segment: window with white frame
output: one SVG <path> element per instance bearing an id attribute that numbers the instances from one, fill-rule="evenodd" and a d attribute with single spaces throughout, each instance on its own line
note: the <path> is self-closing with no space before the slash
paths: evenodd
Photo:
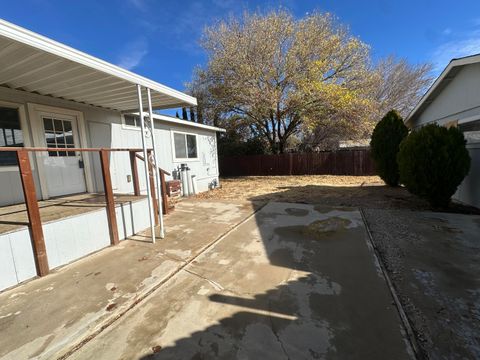
<path id="1" fill-rule="evenodd" d="M 140 118 L 138 115 L 130 114 L 125 114 L 123 115 L 124 119 L 124 124 L 129 127 L 134 127 L 139 128 L 141 127 Z"/>
<path id="2" fill-rule="evenodd" d="M 458 127 L 463 133 L 468 145 L 469 144 L 476 143 L 480 143 L 480 118 L 479 120 L 471 121 L 459 124 Z"/>
<path id="3" fill-rule="evenodd" d="M 195 134 L 191 134 L 178 132 L 173 132 L 174 149 L 175 159 L 198 159 L 197 150 L 197 137 Z"/>
<path id="4" fill-rule="evenodd" d="M 24 147 L 24 142 L 23 133 L 21 128 L 19 112 L 17 108 L 0 107 L 0 147 Z M 17 165 L 16 153 L 12 152 L 0 152 L 0 166 L 6 166 Z"/>

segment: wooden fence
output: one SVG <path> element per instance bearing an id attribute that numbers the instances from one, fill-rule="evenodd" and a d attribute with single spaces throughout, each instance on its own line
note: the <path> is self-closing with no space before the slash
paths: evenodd
<path id="1" fill-rule="evenodd" d="M 262 155 L 221 157 L 219 161 L 220 175 L 225 177 L 232 176 L 257 176 L 280 175 L 353 175 L 357 176 L 364 175 L 375 175 L 374 163 L 370 155 L 370 149 L 360 149 L 356 150 L 343 150 L 315 153 L 282 154 L 278 155 Z"/>

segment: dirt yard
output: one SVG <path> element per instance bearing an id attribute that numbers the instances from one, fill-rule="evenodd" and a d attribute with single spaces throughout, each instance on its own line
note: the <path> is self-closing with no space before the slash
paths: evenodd
<path id="1" fill-rule="evenodd" d="M 384 182 L 377 176 L 349 176 L 316 175 L 312 176 L 278 176 L 225 178 L 220 180 L 221 187 L 212 191 L 200 194 L 197 198 L 206 199 L 215 199 L 261 201 L 278 201 L 302 203 L 311 203 L 335 206 L 347 206 L 380 209 L 403 209 L 424 211 L 433 210 L 427 202 L 409 193 L 404 187 L 393 188 L 385 186 Z M 480 210 L 453 203 L 447 212 L 480 214 Z"/>
<path id="2" fill-rule="evenodd" d="M 425 201 L 408 193 L 404 187 L 388 188 L 378 176 L 278 176 L 273 177 L 248 177 L 221 179 L 221 188 L 201 195 L 205 199 L 248 200 L 254 202 L 275 201 L 356 207 L 363 208 L 366 221 L 371 230 L 373 240 L 413 329 L 419 349 L 417 357 L 427 359 L 451 359 L 480 358 L 480 267 L 480 245 L 477 238 L 480 228 L 480 210 L 453 202 L 448 209 L 434 209 Z"/>

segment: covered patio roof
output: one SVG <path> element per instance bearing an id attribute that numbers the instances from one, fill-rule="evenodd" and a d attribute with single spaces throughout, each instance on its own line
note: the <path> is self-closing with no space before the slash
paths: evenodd
<path id="1" fill-rule="evenodd" d="M 188 95 L 136 74 L 70 47 L 0 19 L 0 86 L 5 86 L 11 88 L 74 101 L 104 108 L 122 111 L 138 110 L 137 84 L 152 90 L 152 105 L 154 109 L 161 109 L 197 105 L 196 99 Z M 143 103 L 147 105 L 147 97 L 144 93 Z"/>

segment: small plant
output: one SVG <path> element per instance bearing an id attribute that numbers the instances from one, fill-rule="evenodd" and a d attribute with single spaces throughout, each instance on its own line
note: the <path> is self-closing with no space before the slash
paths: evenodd
<path id="1" fill-rule="evenodd" d="M 399 180 L 399 172 L 396 158 L 399 148 L 399 146 L 402 141 L 408 134 L 408 128 L 404 125 L 402 117 L 394 110 L 388 112 L 376 126 L 373 132 L 370 145 L 377 172 L 387 185 L 394 186 L 398 186 Z"/>
<path id="2" fill-rule="evenodd" d="M 470 169 L 470 157 L 465 145 L 466 141 L 461 131 L 453 127 L 448 129 L 431 123 L 413 132 L 401 143 L 397 158 L 400 174 L 400 180 L 410 192 L 427 200 L 433 207 L 447 207 L 452 196 Z"/>

